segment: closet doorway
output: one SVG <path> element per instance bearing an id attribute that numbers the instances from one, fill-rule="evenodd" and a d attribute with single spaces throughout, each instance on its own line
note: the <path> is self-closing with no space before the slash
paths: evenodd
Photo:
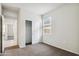
<path id="1" fill-rule="evenodd" d="M 28 45 L 32 44 L 32 21 L 27 20 L 25 21 L 26 33 L 26 45 Z"/>

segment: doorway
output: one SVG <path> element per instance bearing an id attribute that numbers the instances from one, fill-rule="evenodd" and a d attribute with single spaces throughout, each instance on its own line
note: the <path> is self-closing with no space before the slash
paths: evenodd
<path id="1" fill-rule="evenodd" d="M 26 45 L 28 45 L 32 44 L 32 21 L 27 20 L 25 21 L 26 33 Z"/>
<path id="2" fill-rule="evenodd" d="M 17 27 L 18 21 L 17 23 L 18 18 L 18 14 L 19 12 L 18 11 L 19 9 L 15 7 L 5 6 L 7 5 L 2 5 L 2 30 L 3 28 L 2 33 L 2 51 L 5 52 L 7 50 L 14 49 L 19 47 L 18 43 L 17 34 Z"/>
<path id="3" fill-rule="evenodd" d="M 0 53 L 2 53 L 2 17 L 0 15 Z"/>

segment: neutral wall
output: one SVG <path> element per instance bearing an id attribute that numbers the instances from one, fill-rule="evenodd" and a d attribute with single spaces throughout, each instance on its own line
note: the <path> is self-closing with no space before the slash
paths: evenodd
<path id="1" fill-rule="evenodd" d="M 0 6 L 0 16 L 1 14 L 1 9 L 2 11 L 1 7 L 1 3 Z"/>
<path id="2" fill-rule="evenodd" d="M 44 35 L 43 34 L 44 39 L 43 37 L 43 42 L 56 47 L 69 51 L 74 53 L 79 54 L 79 4 L 68 4 L 66 5 L 65 5 L 57 9 L 46 14 L 44 14 L 44 16 L 48 16 L 47 15 L 52 17 L 52 27 L 51 25 L 52 28 L 51 35 L 46 35 L 48 36 Z"/>
<path id="3" fill-rule="evenodd" d="M 25 24 L 25 20 L 29 20 L 32 21 L 32 44 L 33 44 L 37 43 L 41 41 L 40 36 L 41 38 L 41 30 L 39 29 L 41 21 L 41 16 L 35 14 L 26 10 L 27 9 L 21 8 L 20 11 L 18 23 L 18 34 L 19 46 L 21 47 L 25 47 L 26 39 L 25 31 L 26 33 Z"/>

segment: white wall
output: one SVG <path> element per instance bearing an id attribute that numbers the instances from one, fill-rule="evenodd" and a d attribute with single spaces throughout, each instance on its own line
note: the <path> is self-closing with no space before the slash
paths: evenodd
<path id="1" fill-rule="evenodd" d="M 1 7 L 1 3 L 0 6 L 0 16 L 1 14 L 1 9 L 2 11 Z"/>
<path id="2" fill-rule="evenodd" d="M 34 44 L 40 42 L 41 31 L 40 33 L 41 30 L 37 28 L 41 27 L 40 26 L 41 20 L 41 16 L 37 15 L 26 10 L 22 8 L 21 7 L 20 11 L 18 23 L 18 35 L 19 43 L 20 47 L 25 47 L 26 39 L 25 31 L 26 33 L 25 24 L 25 20 L 31 20 L 32 22 L 32 44 Z"/>
<path id="3" fill-rule="evenodd" d="M 48 36 L 44 35 L 46 36 L 42 36 L 45 38 L 43 38 L 43 42 L 53 46 L 58 47 L 62 49 L 70 51 L 74 53 L 79 54 L 79 4 L 67 4 L 69 5 L 65 5 L 59 8 L 54 11 L 49 12 L 49 13 L 43 15 L 46 16 L 47 15 L 52 17 L 52 24 L 53 22 L 52 26 L 52 33 L 51 31 L 52 34 Z M 53 21 L 54 19 L 54 24 Z"/>

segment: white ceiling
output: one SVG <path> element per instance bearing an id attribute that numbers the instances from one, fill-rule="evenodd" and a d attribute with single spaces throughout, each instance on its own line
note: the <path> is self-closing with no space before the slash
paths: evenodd
<path id="1" fill-rule="evenodd" d="M 56 8 L 64 4 L 62 3 L 8 3 L 4 5 L 8 5 L 12 6 L 10 5 L 22 8 L 24 8 L 29 11 L 39 15 L 41 15 L 55 9 Z"/>

